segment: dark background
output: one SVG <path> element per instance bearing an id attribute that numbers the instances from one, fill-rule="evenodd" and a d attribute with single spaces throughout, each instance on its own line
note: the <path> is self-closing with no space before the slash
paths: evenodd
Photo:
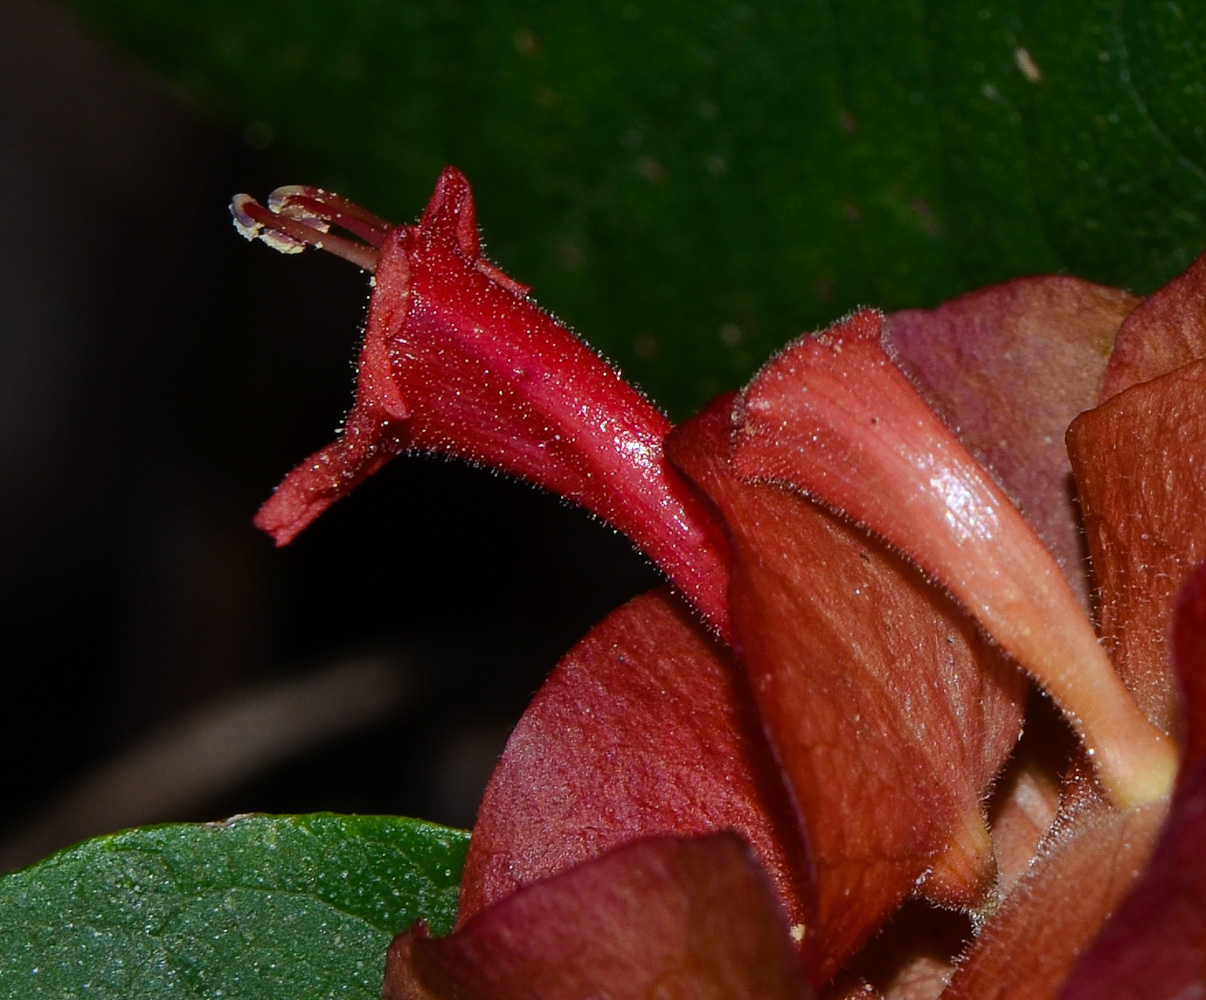
<path id="1" fill-rule="evenodd" d="M 241 812 L 357 811 L 415 815 L 465 827 L 509 728 L 556 659 L 605 612 L 656 580 L 623 539 L 552 498 L 480 471 L 432 459 L 401 459 L 318 521 L 290 548 L 276 552 L 249 524 L 255 509 L 292 464 L 329 440 L 351 398 L 351 367 L 367 297 L 367 278 L 345 263 L 316 253 L 286 258 L 237 239 L 226 210 L 231 193 L 302 182 L 274 154 L 272 136 L 258 123 L 210 121 L 90 37 L 60 9 L 31 0 L 0 3 L 0 189 L 5 193 L 0 238 L 0 652 L 2 659 L 0 869 L 18 867 L 79 838 L 138 823 L 210 820 Z"/>

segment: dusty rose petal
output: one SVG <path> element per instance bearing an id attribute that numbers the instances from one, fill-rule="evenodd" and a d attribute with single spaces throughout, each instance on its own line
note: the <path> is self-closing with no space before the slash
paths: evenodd
<path id="1" fill-rule="evenodd" d="M 1145 866 L 1167 808 L 1167 799 L 1123 814 L 1103 803 L 1076 816 L 1048 845 L 989 920 L 957 970 L 942 1000 L 1049 1000 L 1057 995 L 1079 956 L 1123 898 Z"/>
<path id="2" fill-rule="evenodd" d="M 696 834 L 731 828 L 741 832 L 770 876 L 793 925 L 811 924 L 813 918 L 807 881 L 808 863 L 779 770 L 771 756 L 750 695 L 727 650 L 710 637 L 681 603 L 660 590 L 633 600 L 600 623 L 559 664 L 517 725 L 486 791 L 470 845 L 461 891 L 460 923 L 524 885 L 598 855 L 637 837 L 663 833 Z"/>
<path id="3" fill-rule="evenodd" d="M 660 444 L 670 426 L 666 418 L 580 341 L 526 297 L 525 290 L 482 259 L 468 183 L 457 170 L 446 169 L 419 225 L 390 229 L 381 250 L 358 372 L 357 398 L 340 438 L 296 467 L 262 508 L 255 523 L 284 545 L 331 504 L 401 451 L 411 449 L 449 454 L 514 474 L 586 507 L 632 539 L 723 633 L 726 626 L 724 547 L 708 514 L 665 461 Z"/>
<path id="4" fill-rule="evenodd" d="M 412 930 L 393 946 L 388 964 L 385 1000 L 570 1000 L 603 997 L 626 1000 L 800 1000 L 812 996 L 774 893 L 737 835 L 724 833 L 695 839 L 665 837 L 642 840 L 519 891 L 485 911 L 449 938 L 432 939 Z"/>
<path id="5" fill-rule="evenodd" d="M 1191 569 L 1206 557 L 1206 364 L 1203 360 L 1127 390 L 1078 418 L 1069 429 L 1068 443 L 1084 513 L 1086 532 L 1099 592 L 1099 627 L 1118 670 L 1148 715 L 1166 731 L 1175 724 L 1168 639 L 1175 597 Z"/>
<path id="6" fill-rule="evenodd" d="M 815 336 L 802 337 L 765 366 L 743 394 L 733 464 L 740 474 L 790 486 L 861 523 L 906 554 L 943 586 L 1018 663 L 1049 692 L 1093 754 L 1097 771 L 1112 800 L 1126 809 L 1167 795 L 1175 773 L 1175 746 L 1140 712 L 1119 679 L 1060 569 L 1016 508 L 962 444 L 935 415 L 882 348 L 880 314 L 865 309 Z"/>
<path id="7" fill-rule="evenodd" d="M 778 756 L 792 783 L 816 864 L 819 920 L 814 929 L 823 982 L 832 976 L 946 852 L 951 903 L 974 904 L 991 881 L 991 851 L 981 813 L 981 799 L 1019 733 L 1021 682 L 1016 671 L 1002 664 L 968 619 L 910 566 L 864 532 L 781 488 L 744 482 L 728 465 L 731 400 L 720 400 L 667 438 L 667 453 L 718 506 L 728 526 L 733 550 L 733 578 L 730 595 L 736 641 Z"/>
<path id="8" fill-rule="evenodd" d="M 1182 770 L 1164 830 L 1141 880 L 1082 959 L 1062 995 L 1067 1000 L 1177 1000 L 1202 995 L 1206 981 L 1206 566 L 1199 567 L 1190 577 L 1181 595 L 1174 624 L 1175 663 L 1181 683 L 1186 720 Z"/>
<path id="9" fill-rule="evenodd" d="M 1119 326 L 1142 300 L 1134 295 L 1065 275 L 1022 279 L 972 292 L 930 311 L 912 310 L 887 316 L 888 342 L 895 347 L 896 359 L 980 461 L 992 470 L 1057 560 L 1087 610 L 1089 586 L 1063 435 L 1075 415 L 1097 404 L 1106 367 Z"/>
<path id="10" fill-rule="evenodd" d="M 1132 313 L 1120 329 L 1115 349 L 1105 376 L 1101 398 L 1103 402 L 1129 387 L 1162 375 L 1190 362 L 1206 358 L 1206 252 L 1181 275 L 1154 294 Z"/>

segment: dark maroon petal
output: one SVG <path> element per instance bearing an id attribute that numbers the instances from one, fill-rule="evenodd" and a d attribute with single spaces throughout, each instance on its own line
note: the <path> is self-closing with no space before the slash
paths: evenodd
<path id="1" fill-rule="evenodd" d="M 525 887 L 477 916 L 454 935 L 436 940 L 413 930 L 396 941 L 388 958 L 385 1000 L 589 1000 L 803 1000 L 812 996 L 773 890 L 736 834 L 723 833 L 695 839 L 664 837 L 641 840 L 551 878 Z"/>
<path id="2" fill-rule="evenodd" d="M 1022 279 L 972 292 L 930 311 L 912 310 L 887 316 L 887 338 L 900 365 L 977 458 L 992 471 L 1057 560 L 1087 610 L 1089 585 L 1063 438 L 1071 419 L 1098 402 L 1104 371 L 1120 325 L 1142 300 L 1128 293 L 1065 275 Z"/>
<path id="3" fill-rule="evenodd" d="M 1182 688 L 1185 719 L 1182 767 L 1169 816 L 1151 861 L 1136 887 L 1082 959 L 1063 994 L 1064 1000 L 1181 1000 L 1206 994 L 1206 568 L 1203 564 L 1189 578 L 1180 596 L 1174 627 L 1175 662 Z"/>
<path id="4" fill-rule="evenodd" d="M 1176 723 L 1168 641 L 1173 607 L 1178 593 L 1190 570 L 1206 557 L 1206 362 L 1197 362 L 1121 392 L 1101 406 L 1080 416 L 1069 429 L 1068 444 L 1084 513 L 1086 532 L 1099 594 L 1100 629 L 1116 667 L 1148 715 L 1167 731 Z"/>
<path id="5" fill-rule="evenodd" d="M 667 453 L 717 505 L 729 529 L 734 559 L 730 598 L 737 645 L 777 753 L 790 780 L 806 827 L 817 873 L 818 923 L 812 930 L 821 959 L 820 982 L 832 976 L 925 875 L 942 884 L 928 887 L 953 905 L 976 905 L 992 882 L 991 849 L 981 811 L 981 798 L 1019 735 L 1021 677 L 981 640 L 974 624 L 912 567 L 864 532 L 785 489 L 742 481 L 729 464 L 732 400 L 721 400 L 667 438 Z"/>
<path id="6" fill-rule="evenodd" d="M 1027 1000 L 1049 1000 L 1057 995 L 1084 948 L 1091 942 L 1104 921 L 1124 897 L 1147 862 L 1167 808 L 1166 800 L 1123 813 L 1102 802 L 1070 819 L 1042 851 L 986 924 L 944 993 L 941 1000 L 1004 1000 L 1015 997 Z"/>
<path id="7" fill-rule="evenodd" d="M 793 925 L 812 924 L 807 859 L 778 767 L 771 756 L 751 697 L 727 650 L 708 634 L 681 603 L 662 590 L 635 599 L 600 623 L 560 663 L 522 717 L 487 788 L 470 845 L 461 891 L 460 923 L 524 885 L 601 854 L 636 837 L 665 833 L 696 834 L 731 828 L 741 832 L 770 876 Z"/>
<path id="8" fill-rule="evenodd" d="M 662 456 L 662 441 L 670 426 L 665 417 L 580 341 L 526 297 L 526 290 L 481 258 L 469 186 L 458 170 L 444 171 L 420 224 L 391 229 L 381 250 L 359 366 L 356 400 L 341 437 L 293 470 L 258 514 L 256 524 L 284 545 L 335 501 L 401 451 L 411 449 L 453 455 L 519 476 L 587 508 L 630 537 L 723 633 L 726 621 L 724 544 L 708 514 Z"/>
<path id="9" fill-rule="evenodd" d="M 820 334 L 799 339 L 764 368 L 744 392 L 733 463 L 740 475 L 791 486 L 866 526 L 909 557 L 955 597 L 980 624 L 1050 694 L 1091 751 L 1100 778 L 1114 801 L 1126 809 L 1167 796 L 1176 770 L 1175 747 L 1142 714 L 1119 679 L 1059 567 L 1010 500 L 934 413 L 887 355 L 881 342 L 882 316 L 869 310 L 854 314 Z"/>
<path id="10" fill-rule="evenodd" d="M 1154 294 L 1132 313 L 1121 327 L 1105 378 L 1101 398 L 1103 402 L 1129 387 L 1157 377 L 1193 361 L 1206 358 L 1206 252 L 1188 270 Z"/>

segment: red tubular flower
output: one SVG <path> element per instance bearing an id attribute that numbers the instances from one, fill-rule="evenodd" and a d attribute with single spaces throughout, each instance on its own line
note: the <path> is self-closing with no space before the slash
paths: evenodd
<path id="1" fill-rule="evenodd" d="M 414 927 L 391 948 L 385 997 L 827 997 L 1076 998 L 1189 996 L 1206 978 L 1206 568 L 1190 575 L 1206 555 L 1206 261 L 1147 301 L 1069 278 L 1028 279 L 974 293 L 931 312 L 858 313 L 783 350 L 748 386 L 676 429 L 480 255 L 467 183 L 448 169 L 419 225 L 394 228 L 331 194 L 285 188 L 265 210 L 242 195 L 234 206 L 240 228 L 288 250 L 315 243 L 377 271 L 354 407 L 342 436 L 292 472 L 256 520 L 282 543 L 401 450 L 440 450 L 517 474 L 577 501 L 630 535 L 714 628 L 703 628 L 668 589 L 639 597 L 597 626 L 558 666 L 517 727 L 485 795 L 467 860 L 457 932 L 438 941 Z M 971 915 L 963 939 L 938 958 L 915 949 L 922 932 L 895 934 L 896 958 L 872 961 L 863 950 L 910 896 Z M 1067 764 L 1035 737 L 1008 762 L 1022 726 L 1026 675 L 1059 706 L 1082 748 Z M 1093 568 L 1080 558 L 1081 514 Z M 331 237 L 331 223 L 359 238 Z"/>
<path id="2" fill-rule="evenodd" d="M 336 196 L 310 188 L 281 188 L 269 200 L 270 212 L 242 194 L 231 206 L 241 231 L 290 252 L 308 243 L 334 251 L 376 274 L 359 364 L 356 400 L 338 440 L 297 465 L 259 512 L 255 523 L 285 545 L 324 510 L 404 450 L 443 452 L 516 475 L 580 504 L 624 533 L 646 552 L 721 633 L 726 632 L 724 542 L 707 511 L 663 457 L 661 443 L 670 426 L 665 417 L 588 348 L 527 298 L 527 289 L 482 259 L 468 182 L 452 167 L 444 172 L 418 225 L 390 227 Z M 364 244 L 329 234 L 331 222 L 354 233 Z"/>

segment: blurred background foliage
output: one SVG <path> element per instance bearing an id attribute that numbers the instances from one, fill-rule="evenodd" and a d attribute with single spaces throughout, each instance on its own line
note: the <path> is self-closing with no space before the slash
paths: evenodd
<path id="1" fill-rule="evenodd" d="M 966 289 L 1026 273 L 1061 270 L 1146 292 L 1174 274 L 1206 244 L 1205 8 L 1167 2 L 903 0 L 767 3 L 671 0 L 580 5 L 442 0 L 7 0 L 0 8 L 0 141 L 7 224 L 0 228 L 0 601 L 6 669 L 1 736 L 9 819 L 0 830 L 0 868 L 26 862 L 63 842 L 131 823 L 206 819 L 248 810 L 401 812 L 465 826 L 505 734 L 546 671 L 592 622 L 656 578 L 625 543 L 551 498 L 446 462 L 398 461 L 282 553 L 252 532 L 249 515 L 289 466 L 328 440 L 346 404 L 366 282 L 354 269 L 316 254 L 287 259 L 235 239 L 224 206 L 237 189 L 261 196 L 279 183 L 322 183 L 402 222 L 418 217 L 441 166 L 454 162 L 470 175 L 489 255 L 678 417 L 745 379 L 775 347 L 860 305 L 931 306 Z"/>
<path id="2" fill-rule="evenodd" d="M 400 221 L 416 217 L 441 165 L 457 163 L 474 183 L 489 250 L 502 265 L 679 415 L 738 383 L 783 340 L 865 302 L 890 308 L 933 305 L 962 291 L 1029 272 L 1063 269 L 1103 282 L 1150 290 L 1187 264 L 1200 249 L 1206 203 L 1202 109 L 1206 8 L 1176 3 L 865 0 L 744 3 L 731 0 L 612 0 L 586 5 L 445 0 L 73 0 L 77 10 L 219 120 L 241 124 L 252 143 L 275 139 L 294 180 L 328 185 Z"/>

